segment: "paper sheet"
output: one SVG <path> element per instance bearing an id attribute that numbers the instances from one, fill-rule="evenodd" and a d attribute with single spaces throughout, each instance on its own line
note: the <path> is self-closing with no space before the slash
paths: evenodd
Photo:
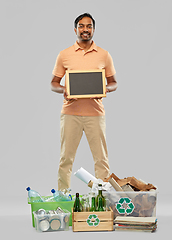
<path id="1" fill-rule="evenodd" d="M 74 175 L 87 184 L 88 184 L 91 179 L 93 182 L 98 179 L 96 179 L 96 178 L 84 169 L 81 167 L 78 171 L 74 173 Z"/>

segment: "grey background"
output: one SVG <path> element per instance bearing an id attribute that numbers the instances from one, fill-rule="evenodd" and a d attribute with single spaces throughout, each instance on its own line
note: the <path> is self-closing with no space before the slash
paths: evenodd
<path id="1" fill-rule="evenodd" d="M 107 141 L 111 171 L 121 178 L 133 176 L 156 185 L 159 189 L 157 210 L 158 216 L 168 216 L 171 220 L 172 211 L 169 199 L 172 195 L 171 184 L 171 149 L 172 131 L 171 124 L 172 120 L 171 109 L 171 79 L 172 35 L 171 31 L 172 15 L 172 1 L 163 0 L 117 0 L 111 1 L 89 0 L 85 1 L 79 0 L 66 1 L 56 0 L 6 0 L 0 2 L 0 21 L 1 25 L 0 56 L 1 69 L 0 74 L 0 104 L 1 114 L 0 135 L 1 145 L 0 158 L 1 162 L 0 173 L 1 186 L 0 191 L 1 206 L 0 213 L 4 222 L 5 216 L 13 215 L 12 222 L 17 217 L 26 221 L 24 227 L 20 233 L 28 232 L 35 233 L 31 227 L 30 208 L 27 204 L 27 193 L 24 189 L 28 186 L 36 190 L 42 195 L 50 195 L 50 190 L 57 187 L 57 174 L 60 151 L 60 134 L 59 129 L 61 108 L 63 103 L 63 96 L 52 92 L 50 88 L 52 73 L 56 58 L 60 51 L 74 44 L 76 40 L 73 23 L 76 17 L 82 13 L 87 12 L 91 13 L 96 21 L 96 31 L 93 39 L 97 45 L 109 51 L 113 59 L 117 74 L 118 88 L 116 92 L 108 94 L 107 98 L 103 100 L 106 112 L 107 132 Z M 73 173 L 82 167 L 94 175 L 94 164 L 86 138 L 83 136 L 77 152 L 73 168 Z M 81 194 L 89 191 L 88 187 L 72 174 L 71 183 L 72 193 L 80 192 Z M 13 228 L 15 234 L 18 228 L 17 221 Z M 162 227 L 169 225 L 163 222 Z M 159 230 L 163 234 L 161 226 Z"/>

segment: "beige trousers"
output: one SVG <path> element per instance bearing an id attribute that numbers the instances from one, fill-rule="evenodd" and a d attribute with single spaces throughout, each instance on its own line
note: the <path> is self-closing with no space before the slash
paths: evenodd
<path id="1" fill-rule="evenodd" d="M 61 150 L 59 167 L 58 174 L 58 190 L 66 189 L 70 187 L 71 176 L 73 164 L 75 157 L 77 149 L 84 131 L 89 144 L 89 146 L 93 156 L 95 167 L 95 174 L 96 178 L 102 179 L 109 177 L 110 174 L 108 157 L 106 141 L 105 128 L 106 130 L 105 116 L 81 116 L 67 115 L 61 114 Z M 83 155 L 84 157 L 84 152 Z"/>

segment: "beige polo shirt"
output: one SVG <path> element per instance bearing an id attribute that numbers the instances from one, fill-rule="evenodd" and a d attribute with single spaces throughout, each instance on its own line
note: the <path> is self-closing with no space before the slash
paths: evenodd
<path id="1" fill-rule="evenodd" d="M 72 46 L 60 52 L 57 57 L 55 65 L 52 74 L 62 78 L 65 74 L 66 70 L 84 70 L 105 69 L 105 76 L 108 77 L 113 76 L 116 72 L 113 63 L 113 61 L 109 53 L 105 50 L 97 46 L 93 40 L 93 42 L 89 50 L 85 51 L 79 46 L 77 42 Z M 80 98 L 76 100 L 66 101 L 64 98 L 64 102 L 61 113 L 66 114 L 72 115 L 87 116 L 98 116 L 105 115 L 104 107 L 102 103 L 102 99 L 96 99 Z"/>

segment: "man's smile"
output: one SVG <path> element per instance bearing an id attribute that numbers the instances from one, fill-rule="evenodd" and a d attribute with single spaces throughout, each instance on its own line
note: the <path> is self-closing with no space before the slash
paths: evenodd
<path id="1" fill-rule="evenodd" d="M 81 36 L 88 37 L 86 36 L 90 36 L 90 34 L 88 33 L 81 33 Z"/>

